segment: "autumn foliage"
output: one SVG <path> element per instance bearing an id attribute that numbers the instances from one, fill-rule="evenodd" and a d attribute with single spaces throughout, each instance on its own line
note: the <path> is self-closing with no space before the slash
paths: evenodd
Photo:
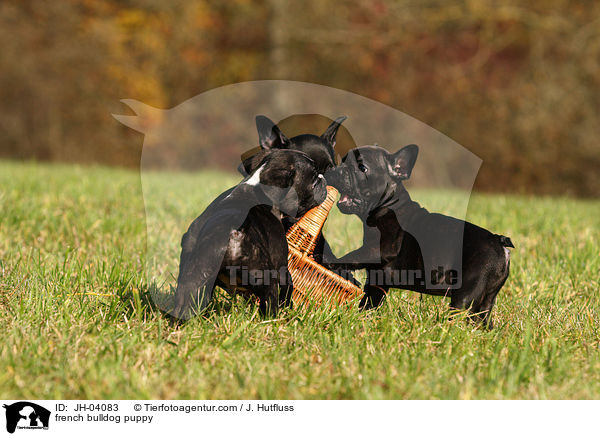
<path id="1" fill-rule="evenodd" d="M 338 2 L 323 0 L 296 2 L 241 0 L 228 1 L 88 0 L 3 0 L 0 4 L 0 133 L 0 157 L 108 164 L 135 167 L 139 164 L 142 137 L 114 120 L 110 113 L 123 113 L 122 98 L 133 98 L 160 108 L 170 108 L 199 93 L 225 84 L 258 79 L 287 79 L 311 82 L 348 90 L 388 104 L 429 124 L 480 156 L 484 161 L 476 187 L 483 190 L 515 191 L 600 196 L 600 147 L 598 140 L 600 98 L 600 2 L 572 2 L 557 0 L 524 2 L 472 0 L 467 2 L 373 0 Z"/>

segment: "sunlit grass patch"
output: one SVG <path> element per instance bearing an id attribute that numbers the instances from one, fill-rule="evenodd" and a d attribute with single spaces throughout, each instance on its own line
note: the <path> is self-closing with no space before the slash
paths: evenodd
<path id="1" fill-rule="evenodd" d="M 496 329 L 489 333 L 458 317 L 450 320 L 445 299 L 394 290 L 384 306 L 367 314 L 350 309 L 283 310 L 276 319 L 262 319 L 254 303 L 219 292 L 210 312 L 183 325 L 174 324 L 156 308 L 150 296 L 148 279 L 145 274 L 146 217 L 138 173 L 114 169 L 0 162 L 0 204 L 3 212 L 0 227 L 0 396 L 12 398 L 448 398 L 600 398 L 600 300 L 599 291 L 600 201 L 476 194 L 471 197 L 468 220 L 511 237 L 516 246 L 512 251 L 511 277 L 499 295 L 494 315 Z M 237 177 L 218 173 L 178 174 L 151 174 L 156 198 L 164 198 L 164 207 L 152 212 L 164 231 L 148 238 L 160 238 L 166 249 L 153 261 L 168 271 L 177 270 L 180 238 L 189 223 L 220 192 L 235 183 Z M 338 254 L 359 246 L 361 225 L 355 220 L 333 210 L 325 233 Z M 418 192 L 418 199 L 432 211 L 447 212 L 452 206 L 441 192 Z"/>

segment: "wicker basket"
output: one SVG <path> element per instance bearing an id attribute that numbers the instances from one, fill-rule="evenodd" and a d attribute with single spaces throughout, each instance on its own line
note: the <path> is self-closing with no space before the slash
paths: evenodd
<path id="1" fill-rule="evenodd" d="M 328 304 L 338 305 L 355 300 L 362 294 L 362 290 L 349 281 L 329 270 L 316 262 L 312 257 L 320 233 L 330 211 L 339 193 L 335 188 L 327 186 L 327 196 L 324 202 L 309 211 L 295 224 L 286 233 L 289 251 L 288 258 L 288 267 L 294 284 L 293 297 L 294 303 L 301 306 Z"/>

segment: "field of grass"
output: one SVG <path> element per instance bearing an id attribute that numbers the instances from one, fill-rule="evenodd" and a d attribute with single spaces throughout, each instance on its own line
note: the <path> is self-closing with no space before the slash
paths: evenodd
<path id="1" fill-rule="evenodd" d="M 511 237 L 516 246 L 512 251 L 511 277 L 501 292 L 494 313 L 495 329 L 489 333 L 459 320 L 448 321 L 446 300 L 397 290 L 380 310 L 365 314 L 353 310 L 285 311 L 276 319 L 260 319 L 254 306 L 220 294 L 214 311 L 181 327 L 172 324 L 151 304 L 144 268 L 146 243 L 165 246 L 164 252 L 151 262 L 164 273 L 177 266 L 179 241 L 189 222 L 220 192 L 235 182 L 235 177 L 215 174 L 151 174 L 148 179 L 153 193 L 165 206 L 149 212 L 149 223 L 163 229 L 146 240 L 145 212 L 139 173 L 104 168 L 0 162 L 0 398 L 161 398 L 204 399 L 254 398 L 264 399 L 600 399 L 600 201 L 476 194 L 471 199 L 468 220 Z M 359 223 L 334 212 L 328 222 L 327 235 L 339 253 L 357 245 Z M 422 192 L 418 197 L 428 209 L 443 212 L 452 208 L 439 194 Z"/>

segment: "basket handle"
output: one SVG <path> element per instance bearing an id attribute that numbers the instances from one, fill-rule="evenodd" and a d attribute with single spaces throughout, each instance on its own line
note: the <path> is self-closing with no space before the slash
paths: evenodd
<path id="1" fill-rule="evenodd" d="M 287 235 L 288 244 L 300 251 L 310 256 L 314 251 L 319 236 L 330 211 L 338 196 L 338 190 L 331 186 L 327 186 L 327 194 L 326 198 L 321 204 L 310 210 L 296 223 L 288 230 Z"/>

